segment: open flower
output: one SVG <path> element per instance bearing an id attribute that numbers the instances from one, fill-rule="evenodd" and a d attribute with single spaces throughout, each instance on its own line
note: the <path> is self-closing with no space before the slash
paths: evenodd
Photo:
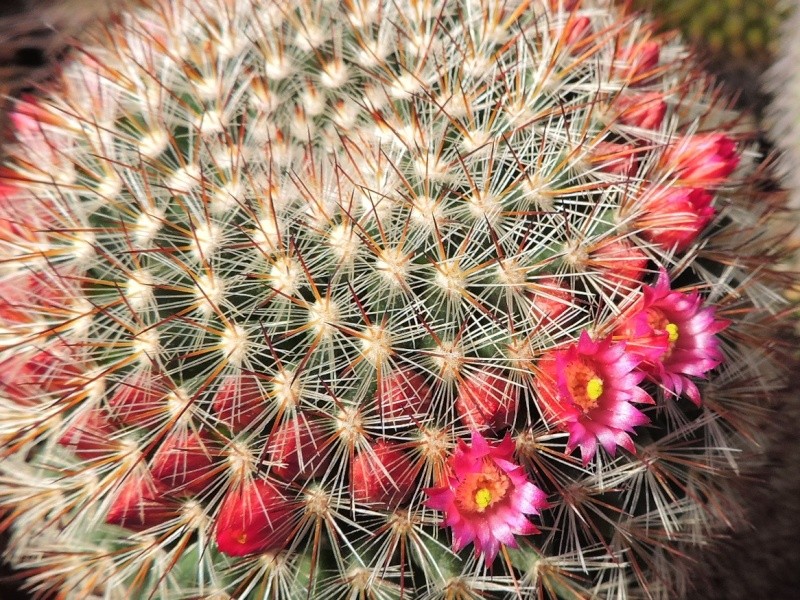
<path id="1" fill-rule="evenodd" d="M 617 331 L 615 337 L 625 340 L 628 349 L 642 358 L 641 368 L 651 377 L 662 384 L 664 388 L 677 395 L 684 393 L 699 407 L 701 401 L 700 394 L 690 376 L 702 376 L 720 363 L 723 358 L 716 335 L 728 325 L 727 321 L 716 318 L 714 307 L 702 307 L 702 300 L 697 292 L 685 293 L 671 290 L 668 274 L 662 269 L 655 286 L 643 286 L 643 298 Z"/>
<path id="2" fill-rule="evenodd" d="M 513 456 L 515 445 L 509 434 L 497 445 L 492 445 L 477 431 L 472 431 L 471 446 L 460 439 L 454 454 L 448 462 L 448 474 L 443 486 L 425 490 L 429 497 L 426 506 L 446 513 L 442 525 L 451 527 L 453 534 L 453 549 L 457 552 L 473 541 L 476 553 L 485 555 L 487 565 L 491 565 L 502 544 L 511 547 L 517 547 L 514 535 L 533 535 L 539 531 L 528 519 L 526 515 L 535 514 L 547 506 L 545 493 L 529 481 L 523 467 L 515 463 Z"/>
<path id="3" fill-rule="evenodd" d="M 541 358 L 538 365 L 540 371 L 537 386 L 544 416 L 569 433 L 567 453 L 580 446 L 584 464 L 588 463 L 596 453 L 598 442 L 613 456 L 618 445 L 634 453 L 635 449 L 629 434 L 637 426 L 647 423 L 649 419 L 631 403 L 653 403 L 652 398 L 638 385 L 646 375 L 636 368 L 642 359 L 637 355 L 627 351 L 625 345 L 607 340 L 594 341 L 583 331 L 578 342 L 564 349 L 551 351 Z"/>

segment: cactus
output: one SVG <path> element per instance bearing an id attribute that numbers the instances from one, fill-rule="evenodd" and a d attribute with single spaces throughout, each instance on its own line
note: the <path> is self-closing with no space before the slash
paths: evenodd
<path id="1" fill-rule="evenodd" d="M 800 114 L 798 114 L 798 101 L 800 101 L 800 74 L 797 68 L 797 61 L 800 56 L 800 44 L 796 35 L 797 27 L 800 22 L 800 10 L 789 2 L 783 4 L 788 15 L 780 35 L 780 47 L 774 63 L 764 76 L 764 86 L 772 95 L 772 101 L 767 111 L 766 123 L 770 140 L 782 152 L 780 173 L 790 195 L 790 205 L 794 208 L 800 207 L 800 179 L 796 167 L 800 158 Z M 794 239 L 795 246 L 800 242 L 800 233 L 795 232 Z M 795 267 L 800 261 L 800 257 L 795 256 L 793 263 Z"/>
<path id="2" fill-rule="evenodd" d="M 0 502 L 11 537 L 6 556 L 32 591 L 67 598 L 673 598 L 688 572 L 678 558 L 730 522 L 736 505 L 726 492 L 783 377 L 775 332 L 788 308 L 781 292 L 792 280 L 775 267 L 786 251 L 770 224 L 785 217 L 778 197 L 764 193 L 754 138 L 673 38 L 603 2 L 469 0 L 254 2 L 247 0 L 164 0 L 94 32 L 49 94 L 17 102 L 11 116 L 17 136 L 0 176 L 2 346 L 0 350 Z"/>
<path id="3" fill-rule="evenodd" d="M 634 4 L 639 8 L 651 10 L 669 27 L 679 28 L 692 40 L 704 46 L 719 58 L 741 62 L 757 60 L 764 61 L 774 54 L 777 34 L 786 12 L 780 5 L 781 0 L 723 0 L 716 2 L 705 2 L 701 0 L 635 0 Z"/>

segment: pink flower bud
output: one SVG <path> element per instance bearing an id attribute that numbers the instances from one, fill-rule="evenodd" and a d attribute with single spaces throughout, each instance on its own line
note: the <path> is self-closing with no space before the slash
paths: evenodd
<path id="1" fill-rule="evenodd" d="M 697 238 L 702 231 L 714 217 L 713 196 L 703 189 L 693 188 L 651 186 L 643 195 L 642 214 L 635 222 L 641 236 L 667 250 L 674 249 L 677 253 L 686 250 Z"/>
<path id="2" fill-rule="evenodd" d="M 22 323 L 31 322 L 41 317 L 45 317 L 54 309 L 62 309 L 70 303 L 79 292 L 68 277 L 54 272 L 31 271 L 27 272 L 17 273 L 0 281 L 0 321 L 8 323 Z M 0 230 L 0 239 L 9 239 L 4 237 Z M 2 219 L 0 219 L 0 227 L 2 227 Z"/>
<path id="3" fill-rule="evenodd" d="M 382 422 L 407 421 L 411 419 L 419 419 L 424 417 L 430 408 L 432 399 L 432 392 L 422 375 L 410 368 L 403 367 L 388 374 L 381 379 L 376 397 L 376 404 L 381 416 Z"/>
<path id="4" fill-rule="evenodd" d="M 134 373 L 126 377 L 117 387 L 109 402 L 114 415 L 123 423 L 127 425 L 147 426 L 152 424 L 154 419 L 163 414 L 167 407 L 166 397 L 170 390 L 168 379 L 164 376 L 148 370 Z"/>
<path id="5" fill-rule="evenodd" d="M 359 504 L 366 504 L 379 508 L 391 509 L 407 500 L 413 492 L 417 469 L 411 459 L 398 442 L 379 440 L 368 449 L 360 451 L 354 458 L 351 468 L 351 478 L 354 501 Z"/>
<path id="6" fill-rule="evenodd" d="M 618 72 L 619 77 L 629 82 L 629 84 L 637 84 L 645 81 L 652 76 L 659 62 L 661 45 L 657 42 L 653 40 L 649 40 L 636 43 L 620 50 L 617 57 L 619 62 L 620 68 Z"/>
<path id="7" fill-rule="evenodd" d="M 230 556 L 244 556 L 283 549 L 288 543 L 292 532 L 296 506 L 279 491 L 271 481 L 258 480 L 246 483 L 230 490 L 223 501 L 217 517 L 215 534 L 218 548 L 221 552 Z"/>
<path id="8" fill-rule="evenodd" d="M 33 404 L 42 402 L 43 396 L 55 393 L 66 395 L 77 386 L 86 382 L 82 372 L 80 358 L 76 356 L 78 350 L 58 340 L 47 348 L 40 350 L 35 349 L 13 355 L 0 363 L 0 392 L 13 401 L 23 404 Z"/>
<path id="9" fill-rule="evenodd" d="M 621 95 L 616 98 L 613 105 L 618 112 L 617 117 L 621 123 L 646 129 L 655 130 L 661 126 L 667 107 L 663 94 L 659 92 L 649 92 L 630 95 Z"/>
<path id="10" fill-rule="evenodd" d="M 160 482 L 152 480 L 149 473 L 136 472 L 129 475 L 121 486 L 113 492 L 113 499 L 106 517 L 106 522 L 136 531 L 144 530 L 158 525 L 176 516 L 176 507 L 162 497 L 166 490 Z"/>
<path id="11" fill-rule="evenodd" d="M 589 38 L 593 32 L 593 30 L 590 19 L 586 16 L 576 17 L 574 16 L 569 18 L 564 28 L 563 37 L 565 45 L 570 46 L 575 46 Z"/>
<path id="12" fill-rule="evenodd" d="M 261 389 L 256 376 L 251 374 L 243 373 L 230 375 L 224 379 L 217 392 L 213 404 L 213 408 L 217 416 L 229 426 L 235 434 L 245 430 L 253 423 L 260 420 L 265 411 L 266 407 Z"/>
<path id="13" fill-rule="evenodd" d="M 628 289 L 639 284 L 644 276 L 648 258 L 642 250 L 625 238 L 607 239 L 591 249 L 587 263 L 604 274 L 604 280 L 610 288 L 623 288 Z"/>
<path id="14" fill-rule="evenodd" d="M 592 166 L 604 172 L 629 177 L 635 175 L 638 169 L 638 162 L 637 157 L 638 149 L 631 145 L 611 142 L 599 142 L 591 149 L 591 160 Z"/>
<path id="15" fill-rule="evenodd" d="M 518 403 L 519 390 L 504 374 L 500 368 L 487 368 L 467 376 L 460 382 L 455 406 L 463 424 L 473 430 L 500 429 L 511 425 L 515 417 Z"/>
<path id="16" fill-rule="evenodd" d="M 217 453 L 209 439 L 197 432 L 188 430 L 177 430 L 170 433 L 162 442 L 152 460 L 152 475 L 167 488 L 170 493 L 185 494 L 196 494 L 206 490 L 215 477 L 214 464 Z"/>
<path id="17" fill-rule="evenodd" d="M 664 152 L 660 163 L 664 169 L 676 175 L 687 186 L 703 187 L 718 184 L 734 171 L 739 161 L 735 142 L 726 135 L 717 133 L 704 133 L 685 137 L 678 140 Z"/>
<path id="18" fill-rule="evenodd" d="M 528 294 L 531 301 L 531 311 L 534 316 L 541 319 L 543 324 L 552 324 L 571 306 L 576 302 L 571 289 L 567 287 L 556 277 L 547 277 L 539 279 L 532 283 L 528 284 L 530 290 Z"/>
<path id="19" fill-rule="evenodd" d="M 318 419 L 308 418 L 302 413 L 297 416 L 285 422 L 275 431 L 268 444 L 270 462 L 275 463 L 271 468 L 271 474 L 287 481 L 310 479 L 323 472 L 330 463 L 330 447 L 325 443 L 326 435 L 325 431 Z"/>
<path id="20" fill-rule="evenodd" d="M 67 427 L 59 439 L 58 443 L 74 452 L 79 457 L 86 460 L 93 460 L 107 456 L 120 449 L 120 444 L 112 438 L 117 430 L 111 422 L 108 414 L 103 408 L 92 407 L 70 416 Z"/>

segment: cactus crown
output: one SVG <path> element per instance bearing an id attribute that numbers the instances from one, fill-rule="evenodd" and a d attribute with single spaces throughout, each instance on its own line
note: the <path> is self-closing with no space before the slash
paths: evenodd
<path id="1" fill-rule="evenodd" d="M 0 492 L 14 535 L 8 554 L 37 590 L 57 589 L 70 598 L 501 598 L 532 594 L 563 599 L 668 594 L 671 584 L 657 579 L 683 547 L 709 532 L 728 509 L 721 488 L 765 396 L 780 380 L 764 343 L 780 305 L 781 276 L 771 269 L 782 249 L 766 225 L 777 208 L 750 183 L 754 154 L 745 148 L 748 132 L 686 64 L 682 46 L 599 1 L 335 1 L 166 0 L 97 32 L 46 99 L 17 105 L 17 139 L 0 185 L 3 337 L 0 409 L 4 455 Z"/>

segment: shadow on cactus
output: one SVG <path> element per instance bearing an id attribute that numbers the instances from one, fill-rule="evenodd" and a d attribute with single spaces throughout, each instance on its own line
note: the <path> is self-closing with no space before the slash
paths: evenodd
<path id="1" fill-rule="evenodd" d="M 255 3 L 245 0 L 179 0 L 129 14 L 84 45 L 51 93 L 16 103 L 16 137 L 0 182 L 2 359 L 0 499 L 12 537 L 7 556 L 35 592 L 68 598 L 574 598 L 667 597 L 682 585 L 684 548 L 706 541 L 736 510 L 725 488 L 782 378 L 775 354 L 787 276 L 773 269 L 782 255 L 781 205 L 758 189 L 760 168 L 749 132 L 672 39 L 600 2 L 382 1 Z"/>

